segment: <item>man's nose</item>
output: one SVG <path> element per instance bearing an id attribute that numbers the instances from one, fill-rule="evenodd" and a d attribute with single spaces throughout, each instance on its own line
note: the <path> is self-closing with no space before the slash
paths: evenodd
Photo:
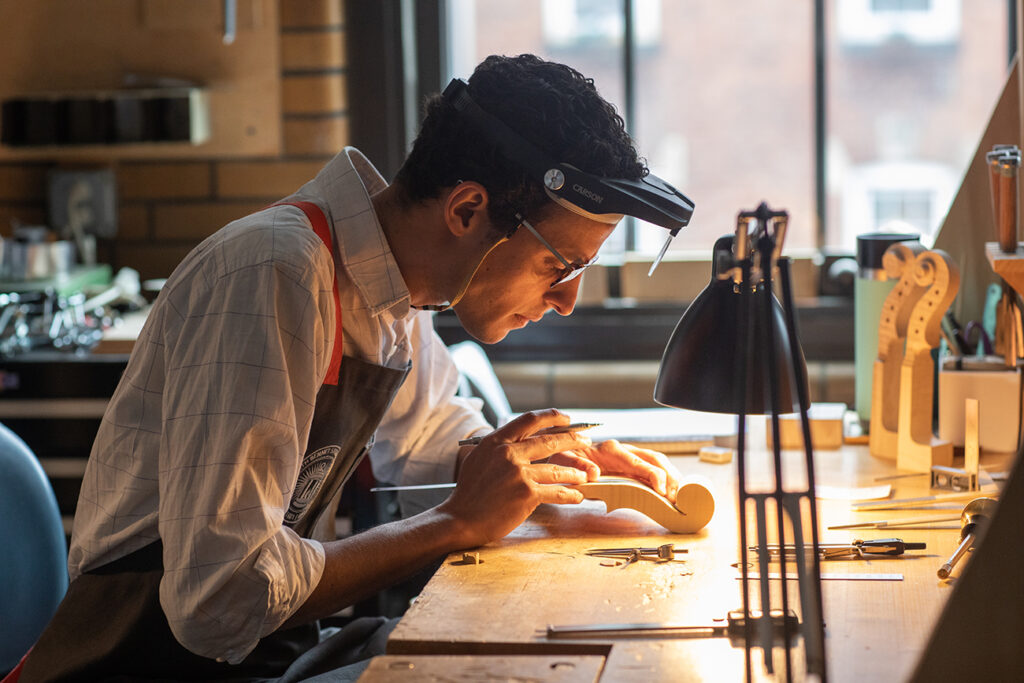
<path id="1" fill-rule="evenodd" d="M 556 286 L 549 289 L 545 299 L 552 308 L 561 316 L 567 316 L 571 314 L 574 309 L 580 287 L 583 278 L 582 276 Z"/>

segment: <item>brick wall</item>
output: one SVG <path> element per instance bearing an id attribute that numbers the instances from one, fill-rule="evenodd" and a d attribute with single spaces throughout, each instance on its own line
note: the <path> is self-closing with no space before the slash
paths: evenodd
<path id="1" fill-rule="evenodd" d="M 166 277 L 191 247 L 226 223 L 260 208 L 293 191 L 312 176 L 348 141 L 343 14 L 343 0 L 279 0 L 281 29 L 282 153 L 278 158 L 185 160 L 150 159 L 114 162 L 119 194 L 119 225 L 117 239 L 99 245 L 99 258 L 116 269 L 125 265 L 139 270 L 144 279 Z M 0 234 L 9 235 L 12 218 L 30 224 L 46 224 L 46 174 L 55 162 L 20 162 L 0 164 Z"/>

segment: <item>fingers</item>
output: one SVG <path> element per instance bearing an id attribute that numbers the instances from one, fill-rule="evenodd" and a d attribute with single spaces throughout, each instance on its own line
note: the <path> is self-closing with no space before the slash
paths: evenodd
<path id="1" fill-rule="evenodd" d="M 643 482 L 659 493 L 674 501 L 679 488 L 680 474 L 663 453 L 609 440 L 599 444 L 596 450 L 600 457 L 600 463 L 606 473 L 623 474 Z"/>
<path id="2" fill-rule="evenodd" d="M 584 499 L 583 493 L 571 486 L 585 483 L 588 479 L 587 472 L 573 467 L 565 467 L 553 464 L 539 464 L 529 466 L 526 472 L 536 485 L 532 487 L 537 503 L 568 504 L 580 504 Z"/>
<path id="3" fill-rule="evenodd" d="M 500 436 L 500 441 L 505 442 L 519 441 L 532 435 L 539 430 L 552 427 L 568 425 L 570 421 L 569 416 L 553 408 L 542 410 L 530 411 L 522 414 L 491 434 L 490 438 Z"/>
<path id="4" fill-rule="evenodd" d="M 585 483 L 588 479 L 587 473 L 579 469 L 552 464 L 538 464 L 529 466 L 526 471 L 529 478 L 537 484 L 560 484 L 573 485 Z"/>
<path id="5" fill-rule="evenodd" d="M 680 485 L 681 474 L 678 470 L 664 454 L 660 452 L 634 446 L 628 446 L 634 455 L 640 458 L 646 463 L 645 467 L 649 469 L 664 482 L 664 493 L 670 500 L 674 501 Z"/>
<path id="6" fill-rule="evenodd" d="M 574 452 L 565 451 L 555 454 L 548 459 L 548 463 L 569 467 L 573 467 L 586 473 L 587 481 L 596 481 L 601 474 L 600 467 L 591 460 Z"/>
<path id="7" fill-rule="evenodd" d="M 550 457 L 555 454 L 589 447 L 592 443 L 589 437 L 576 432 L 556 434 L 535 435 L 513 444 L 509 444 L 513 451 L 521 455 L 520 457 L 533 461 Z"/>
<path id="8" fill-rule="evenodd" d="M 538 503 L 561 504 L 578 504 L 584 501 L 583 493 L 577 489 L 571 488 L 565 486 L 546 485 L 536 487 Z"/>
<path id="9" fill-rule="evenodd" d="M 507 442 L 489 443 L 489 437 L 484 439 L 475 449 L 481 453 L 488 451 L 497 454 L 512 463 L 520 465 L 527 465 L 532 462 L 545 459 L 563 451 L 570 451 L 589 447 L 591 439 L 574 433 L 559 434 L 538 436 L 515 442 Z"/>

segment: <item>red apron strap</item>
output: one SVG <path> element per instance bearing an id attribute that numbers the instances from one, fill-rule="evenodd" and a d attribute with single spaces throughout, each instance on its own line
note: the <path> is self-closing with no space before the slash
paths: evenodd
<path id="1" fill-rule="evenodd" d="M 16 667 L 5 676 L 0 683 L 18 683 L 24 665 L 29 653 L 26 653 L 21 659 Z M 31 647 L 29 651 L 31 653 Z"/>
<path id="2" fill-rule="evenodd" d="M 342 318 L 337 280 L 337 276 L 335 275 L 333 287 L 333 296 L 336 319 L 336 325 L 335 340 L 331 360 L 324 383 L 330 385 L 337 385 L 343 353 Z M 306 201 L 299 201 L 295 202 L 283 202 L 277 205 L 290 205 L 301 209 L 311 223 L 315 232 L 320 238 L 333 256 L 332 236 L 324 213 L 316 204 Z"/>

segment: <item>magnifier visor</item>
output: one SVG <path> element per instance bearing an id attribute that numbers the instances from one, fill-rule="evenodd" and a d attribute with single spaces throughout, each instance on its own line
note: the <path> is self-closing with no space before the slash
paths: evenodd
<path id="1" fill-rule="evenodd" d="M 587 173 L 569 164 L 555 161 L 500 120 L 483 109 L 469 96 L 467 83 L 459 79 L 453 79 L 442 94 L 464 118 L 492 141 L 506 158 L 520 165 L 541 182 L 551 200 L 574 212 L 602 222 L 615 223 L 625 214 L 668 229 L 673 237 L 690 221 L 694 207 L 693 202 L 667 182 L 651 174 L 639 179 L 603 178 Z"/>

